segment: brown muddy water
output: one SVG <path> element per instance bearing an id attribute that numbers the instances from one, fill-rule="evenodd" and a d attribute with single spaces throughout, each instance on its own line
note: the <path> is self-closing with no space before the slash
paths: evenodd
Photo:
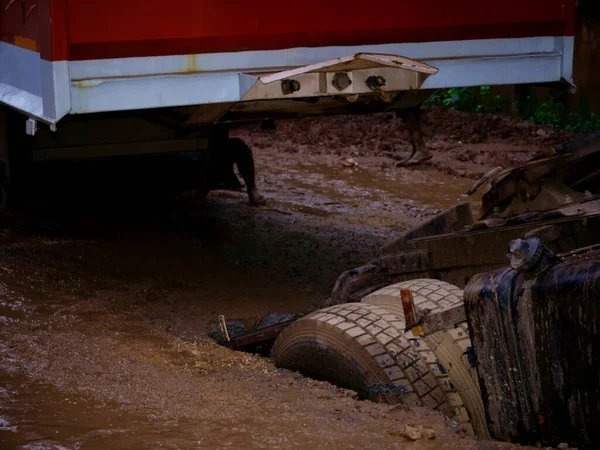
<path id="1" fill-rule="evenodd" d="M 64 215 L 54 215 L 34 224 L 27 220 L 18 227 L 2 231 L 0 243 L 0 448 L 39 450 L 61 449 L 316 448 L 505 448 L 503 444 L 477 441 L 454 432 L 439 413 L 419 408 L 392 407 L 355 399 L 355 394 L 275 367 L 269 359 L 221 348 L 207 337 L 218 315 L 251 320 L 269 312 L 300 313 L 326 300 L 338 274 L 370 259 L 383 242 L 461 199 L 473 180 L 451 178 L 439 172 L 344 167 L 337 157 L 292 155 L 282 158 L 274 151 L 258 153 L 259 182 L 270 204 L 262 209 L 248 207 L 243 192 L 213 192 L 199 215 L 157 220 L 158 214 L 133 219 L 122 211 L 135 205 L 135 198 L 115 197 L 106 202 L 115 209 L 103 207 L 101 215 L 81 218 L 76 207 Z M 398 434 L 406 424 L 429 426 L 438 433 L 435 441 L 409 442 Z"/>

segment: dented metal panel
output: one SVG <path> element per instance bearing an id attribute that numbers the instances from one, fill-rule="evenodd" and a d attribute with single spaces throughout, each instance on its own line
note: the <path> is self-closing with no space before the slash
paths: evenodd
<path id="1" fill-rule="evenodd" d="M 315 72 L 320 73 L 330 73 L 387 67 L 432 75 L 438 72 L 438 69 L 429 65 L 407 58 L 396 55 L 369 53 L 358 53 L 353 55 L 341 57 L 327 61 L 313 64 L 261 77 L 260 80 L 263 84 L 267 84 L 304 74 Z"/>

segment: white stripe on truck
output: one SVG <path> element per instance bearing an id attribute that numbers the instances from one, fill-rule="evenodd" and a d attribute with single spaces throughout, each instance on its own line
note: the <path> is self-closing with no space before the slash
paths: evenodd
<path id="1" fill-rule="evenodd" d="M 421 89 L 485 85 L 556 82 L 562 79 L 572 83 L 573 37 L 536 37 L 531 38 L 477 40 L 340 47 L 298 48 L 283 50 L 115 59 L 62 62 L 49 62 L 41 60 L 33 52 L 0 42 L 0 55 L 11 54 L 11 59 L 18 63 L 0 65 L 0 101 L 33 117 L 52 124 L 69 112 L 75 114 L 241 101 L 261 73 L 271 73 L 295 68 L 361 52 L 396 54 L 425 62 L 439 69 L 438 73 L 428 78 Z"/>

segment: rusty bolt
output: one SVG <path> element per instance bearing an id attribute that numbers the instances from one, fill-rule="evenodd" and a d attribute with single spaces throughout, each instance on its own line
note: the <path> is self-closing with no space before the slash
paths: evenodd
<path id="1" fill-rule="evenodd" d="M 366 81 L 366 85 L 371 89 L 376 90 L 374 89 L 382 87 L 386 85 L 386 81 L 384 77 L 380 76 L 369 76 Z"/>
<path id="2" fill-rule="evenodd" d="M 296 92 L 300 90 L 301 86 L 299 82 L 291 79 L 281 80 L 281 88 L 284 95 L 288 95 Z"/>
<path id="3" fill-rule="evenodd" d="M 339 72 L 334 74 L 334 76 L 332 80 L 332 85 L 339 91 L 345 90 L 347 88 L 352 84 L 352 81 L 347 73 L 343 72 Z"/>
<path id="4" fill-rule="evenodd" d="M 386 85 L 386 81 L 384 77 L 380 76 L 369 76 L 365 82 L 366 86 L 370 89 L 378 94 L 380 98 L 386 101 L 391 101 L 387 94 L 383 91 L 382 87 Z"/>

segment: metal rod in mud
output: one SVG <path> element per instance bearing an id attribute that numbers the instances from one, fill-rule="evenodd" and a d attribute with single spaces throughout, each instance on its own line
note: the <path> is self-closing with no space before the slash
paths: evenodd
<path id="1" fill-rule="evenodd" d="M 227 325 L 226 323 L 225 316 L 223 315 L 219 315 L 218 318 L 221 331 L 223 338 L 225 342 L 230 343 L 231 341 L 228 331 Z"/>

